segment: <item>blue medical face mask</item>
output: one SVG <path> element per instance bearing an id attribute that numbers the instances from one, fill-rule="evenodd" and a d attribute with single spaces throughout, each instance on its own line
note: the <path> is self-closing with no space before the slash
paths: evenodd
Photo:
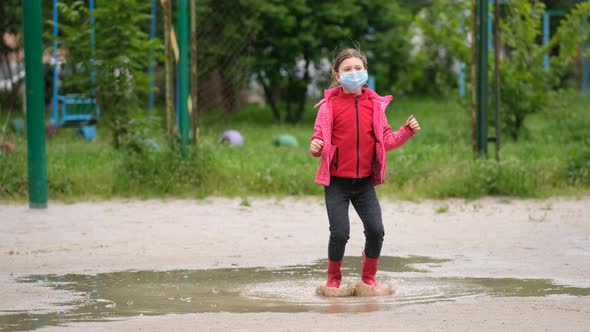
<path id="1" fill-rule="evenodd" d="M 368 75 L 367 71 L 353 71 L 340 74 L 340 82 L 344 88 L 348 91 L 352 93 L 356 93 L 360 92 L 361 88 L 368 80 Z"/>

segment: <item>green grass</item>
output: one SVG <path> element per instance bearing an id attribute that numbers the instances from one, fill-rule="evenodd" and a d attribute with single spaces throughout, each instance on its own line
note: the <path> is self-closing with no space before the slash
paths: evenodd
<path id="1" fill-rule="evenodd" d="M 190 147 L 189 158 L 182 158 L 179 151 L 168 149 L 163 136 L 157 138 L 159 150 L 140 156 L 133 156 L 114 150 L 110 143 L 110 132 L 105 121 L 99 125 L 97 142 L 86 142 L 70 128 L 60 129 L 58 135 L 47 141 L 47 167 L 50 198 L 65 201 L 108 199 L 115 197 L 202 197 L 210 195 L 241 197 L 245 203 L 250 196 L 318 195 L 323 193 L 322 187 L 313 183 L 319 160 L 309 154 L 308 147 L 316 111 L 309 106 L 301 125 L 274 125 L 269 110 L 247 105 L 237 114 L 203 113 L 201 118 L 199 147 Z M 494 160 L 494 144 L 488 146 L 489 160 L 474 160 L 471 148 L 471 115 L 453 99 L 394 99 L 388 110 L 389 123 L 397 129 L 411 113 L 421 122 L 422 132 L 404 146 L 389 153 L 386 183 L 378 187 L 379 195 L 407 199 L 459 197 L 472 198 L 488 195 L 527 197 L 545 197 L 559 195 L 586 195 L 590 187 L 590 111 L 590 97 L 564 93 L 560 96 L 563 107 L 532 115 L 525 121 L 526 133 L 517 143 L 503 137 L 499 163 Z M 18 145 L 13 153 L 0 152 L 0 200 L 19 201 L 27 199 L 26 142 L 24 137 L 11 134 L 10 138 Z M 246 144 L 242 148 L 218 144 L 219 136 L 225 129 L 236 129 L 242 133 Z M 299 140 L 300 147 L 277 147 L 272 144 L 273 137 L 280 134 L 291 134 Z M 6 115 L 1 113 L 0 124 L 4 124 Z"/>

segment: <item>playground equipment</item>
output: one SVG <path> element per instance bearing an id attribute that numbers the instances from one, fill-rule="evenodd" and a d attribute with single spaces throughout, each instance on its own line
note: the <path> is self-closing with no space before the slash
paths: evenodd
<path id="1" fill-rule="evenodd" d="M 590 90 L 589 81 L 589 77 L 590 73 L 588 56 L 586 54 L 589 44 L 587 40 L 582 46 L 583 53 L 582 60 L 581 87 L 584 94 L 588 94 Z M 557 17 L 564 16 L 566 12 L 559 10 L 546 10 L 543 15 L 543 45 L 549 43 L 550 37 L 550 23 L 551 17 Z M 465 96 L 465 65 L 463 62 L 459 62 L 458 85 L 459 85 L 458 90 L 460 96 Z M 545 53 L 543 66 L 546 70 L 550 68 L 550 55 Z M 488 34 L 488 48 L 489 50 L 493 49 L 492 38 L 493 34 Z M 487 23 L 488 27 L 488 31 L 492 31 L 492 23 L 491 14 L 487 14 L 490 16 Z M 488 6 L 493 7 L 494 0 L 488 0 Z M 463 32 L 463 18 L 461 21 L 459 29 Z M 500 4 L 504 4 L 504 1 L 500 1 Z"/>
<path id="2" fill-rule="evenodd" d="M 91 120 L 85 123 L 80 125 L 78 129 L 78 133 L 82 136 L 88 141 L 92 141 L 95 139 L 96 135 L 96 122 L 93 118 Z"/>
<path id="3" fill-rule="evenodd" d="M 58 25 L 59 21 L 58 4 L 59 0 L 53 0 L 53 16 L 54 26 L 53 30 L 54 40 L 54 61 L 53 84 L 53 98 L 52 105 L 51 120 L 56 126 L 60 127 L 74 124 L 78 124 L 80 133 L 88 140 L 94 139 L 96 131 L 94 126 L 98 120 L 100 113 L 100 108 L 96 100 L 96 91 L 92 90 L 92 98 L 79 93 L 70 93 L 63 95 L 59 95 L 59 73 L 58 42 L 59 29 Z M 150 63 L 149 67 L 150 77 L 150 85 L 152 88 L 149 95 L 149 107 L 152 112 L 154 109 L 154 93 L 153 88 L 155 84 L 154 77 L 154 50 L 152 46 L 150 50 Z M 91 55 L 95 46 L 95 20 L 94 16 L 95 0 L 89 0 L 90 19 L 91 29 Z M 155 38 L 156 20 L 156 0 L 152 0 L 150 32 L 150 38 Z M 94 84 L 96 74 L 93 69 L 90 77 Z M 94 63 L 94 59 L 91 59 L 91 63 Z"/>
<path id="4" fill-rule="evenodd" d="M 30 208 L 47 208 L 47 173 L 45 143 L 44 112 L 44 88 L 42 54 L 42 28 L 41 1 L 22 1 L 23 14 L 25 59 L 26 83 L 26 98 L 27 112 L 26 116 L 27 130 L 27 159 L 29 204 Z"/>
<path id="5" fill-rule="evenodd" d="M 100 113 L 100 109 L 96 101 L 96 92 L 92 90 L 92 98 L 87 97 L 79 93 L 71 93 L 63 95 L 59 95 L 59 74 L 58 43 L 59 28 L 58 25 L 59 20 L 58 9 L 58 0 L 53 0 L 53 17 L 54 25 L 53 29 L 54 41 L 54 61 L 53 84 L 53 93 L 51 121 L 59 127 L 72 124 L 81 124 L 83 127 L 85 122 L 98 119 Z M 90 0 L 89 2 L 91 29 L 91 52 L 92 54 L 95 46 L 94 16 L 95 0 Z M 92 83 L 95 79 L 95 73 L 92 69 L 91 75 Z M 92 64 L 95 59 L 91 59 Z"/>
<path id="6" fill-rule="evenodd" d="M 44 108 L 44 88 L 42 53 L 42 14 L 41 1 L 22 1 L 24 34 L 25 64 L 26 77 L 27 131 L 29 206 L 33 208 L 47 208 L 47 169 L 45 145 Z M 179 21 L 178 25 L 179 35 L 179 53 L 187 55 L 188 36 L 187 32 L 188 24 L 188 4 L 186 0 L 179 0 L 178 11 Z M 187 73 L 179 79 L 181 95 L 188 98 L 188 61 L 182 55 L 180 61 L 181 73 Z M 58 110 L 58 84 L 54 85 L 54 97 L 52 105 L 52 115 L 59 121 Z M 54 71 L 54 80 L 58 78 L 59 71 L 57 57 L 58 44 L 56 39 L 54 43 L 54 58 L 56 59 Z M 187 129 L 186 122 L 180 126 L 183 137 L 183 155 L 186 155 Z M 58 35 L 57 20 L 57 0 L 54 0 L 54 20 L 57 24 L 54 28 L 54 36 Z M 99 111 L 95 98 L 91 98 L 95 105 L 94 114 L 98 115 Z M 94 46 L 94 33 L 92 33 L 91 45 Z M 187 113 L 187 109 L 182 106 L 182 113 Z M 92 10 L 94 7 L 94 0 L 90 0 Z M 181 114 L 180 118 L 186 120 L 186 115 Z M 152 6 L 155 6 L 155 0 L 152 0 Z"/>

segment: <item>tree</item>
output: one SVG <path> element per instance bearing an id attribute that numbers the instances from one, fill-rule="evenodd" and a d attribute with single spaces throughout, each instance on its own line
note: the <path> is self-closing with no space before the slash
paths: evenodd
<path id="1" fill-rule="evenodd" d="M 76 89 L 89 95 L 95 87 L 97 101 L 103 111 L 109 114 L 113 136 L 113 143 L 116 148 L 124 147 L 138 152 L 142 150 L 143 134 L 147 124 L 141 120 L 146 118 L 144 110 L 150 86 L 146 69 L 149 62 L 150 46 L 155 45 L 157 50 L 161 50 L 158 40 L 151 40 L 148 33 L 140 28 L 146 26 L 149 19 L 150 2 L 138 0 L 130 0 L 123 2 L 115 0 L 102 0 L 94 11 L 96 23 L 94 27 L 96 47 L 91 51 L 90 35 L 91 33 L 90 12 L 84 1 L 77 1 L 70 5 L 60 4 L 60 17 L 64 18 L 60 24 L 60 45 L 67 49 L 66 62 L 70 75 L 65 82 L 64 88 Z"/>
<path id="2" fill-rule="evenodd" d="M 502 120 L 504 129 L 512 139 L 517 139 L 524 124 L 526 116 L 543 109 L 548 101 L 554 70 L 547 71 L 543 70 L 543 57 L 546 49 L 537 42 L 541 34 L 541 28 L 542 16 L 545 8 L 543 4 L 538 2 L 532 3 L 525 1 L 516 1 L 506 8 L 507 14 L 500 24 L 503 43 L 507 51 L 507 56 L 500 60 L 500 69 L 502 80 L 501 90 Z"/>
<path id="3" fill-rule="evenodd" d="M 309 74 L 307 68 L 311 57 L 310 50 L 312 46 L 317 46 L 317 40 L 312 33 L 313 14 L 306 0 L 297 0 L 285 2 L 281 1 L 267 1 L 261 0 L 257 1 L 258 33 L 253 44 L 254 64 L 253 70 L 257 81 L 263 88 L 266 102 L 271 108 L 275 121 L 280 122 L 285 119 L 290 122 L 295 122 L 296 117 L 293 113 L 293 102 L 299 96 L 309 80 Z M 283 97 L 286 103 L 287 115 L 282 115 L 280 109 L 280 101 Z M 303 57 L 303 68 L 298 71 L 297 60 Z"/>
<path id="4" fill-rule="evenodd" d="M 351 47 L 358 42 L 364 51 L 370 51 L 362 45 L 370 45 L 369 40 L 374 40 L 373 46 L 388 39 L 378 36 L 383 32 L 375 29 L 392 23 L 388 12 L 384 13 L 383 10 L 394 10 L 390 7 L 382 5 L 380 1 L 368 0 L 357 2 L 296 0 L 287 2 L 258 0 L 257 5 L 258 21 L 260 25 L 258 35 L 253 44 L 254 70 L 258 83 L 263 87 L 265 98 L 271 109 L 276 121 L 296 122 L 300 120 L 304 112 L 308 86 L 311 81 L 311 65 L 318 69 L 322 60 L 331 60 L 339 48 Z M 392 64 L 391 52 L 384 52 L 378 56 L 377 52 L 366 52 L 376 59 L 382 59 Z M 381 48 L 374 47 L 381 51 L 389 45 L 380 44 Z M 369 26 L 374 22 L 374 27 Z"/>
<path id="5" fill-rule="evenodd" d="M 587 22 L 590 17 L 590 2 L 580 3 L 566 17 L 549 43 L 545 45 L 538 44 L 541 34 L 542 16 L 545 8 L 543 4 L 538 2 L 516 1 L 506 8 L 507 14 L 501 23 L 502 38 L 508 55 L 500 60 L 500 67 L 502 80 L 501 101 L 503 113 L 502 120 L 503 129 L 514 139 L 518 139 L 524 126 L 524 122 L 527 115 L 540 111 L 551 105 L 551 92 L 560 86 L 560 78 L 564 70 L 576 55 L 579 48 L 583 41 L 588 39 L 590 35 Z M 543 69 L 543 57 L 551 48 L 560 45 L 559 55 L 552 57 L 550 69 Z"/>
<path id="6" fill-rule="evenodd" d="M 460 0 L 447 0 L 435 2 L 419 11 L 415 18 L 411 33 L 416 36 L 417 49 L 412 52 L 410 63 L 410 69 L 404 73 L 403 84 L 407 92 L 415 94 L 435 94 L 439 95 L 448 93 L 452 87 L 457 87 L 457 66 L 459 61 L 465 64 L 468 69 L 471 62 L 470 53 L 470 45 L 467 40 L 471 29 L 471 16 L 467 15 L 472 1 Z"/>
<path id="7" fill-rule="evenodd" d="M 556 60 L 568 62 L 578 55 L 578 51 L 583 42 L 590 40 L 590 2 L 584 2 L 576 5 L 565 17 L 561 24 L 558 28 L 556 33 L 550 42 L 548 47 L 560 46 L 560 53 Z M 590 49 L 585 50 L 589 53 L 590 55 Z"/>
<path id="8" fill-rule="evenodd" d="M 411 40 L 410 27 L 414 17 L 411 10 L 404 1 L 369 1 L 360 2 L 368 22 L 368 29 L 365 36 L 361 38 L 362 44 L 362 49 L 367 50 L 369 65 L 369 73 L 375 76 L 377 90 L 382 93 L 397 93 L 401 91 L 401 78 L 410 66 L 412 45 Z"/>
<path id="9" fill-rule="evenodd" d="M 198 67 L 199 104 L 206 108 L 218 108 L 226 112 L 233 112 L 238 110 L 240 92 L 248 85 L 251 72 L 251 60 L 248 47 L 256 35 L 257 23 L 257 10 L 255 0 L 223 1 L 201 0 L 196 3 L 197 17 Z"/>
<path id="10" fill-rule="evenodd" d="M 197 5 L 199 52 L 198 56 L 199 102 L 206 108 L 218 107 L 225 111 L 234 111 L 237 107 L 239 91 L 253 80 L 262 88 L 266 102 L 277 122 L 296 122 L 301 119 L 305 109 L 308 87 L 313 78 L 312 73 L 316 68 L 316 77 L 326 78 L 322 83 L 327 88 L 330 72 L 317 72 L 325 67 L 322 61 L 332 59 L 338 49 L 354 46 L 358 42 L 362 50 L 366 51 L 371 61 L 370 72 L 377 76 L 379 86 L 388 91 L 398 79 L 398 73 L 406 67 L 410 45 L 407 35 L 407 28 L 412 17 L 410 13 L 401 6 L 402 1 L 363 0 L 354 2 L 297 0 L 291 1 L 265 0 L 241 0 L 233 2 L 230 7 L 225 1 L 202 0 Z"/>
<path id="11" fill-rule="evenodd" d="M 590 2 L 579 3 L 562 21 L 549 43 L 545 45 L 541 45 L 542 19 L 545 8 L 544 3 L 536 1 L 517 0 L 496 9 L 501 11 L 500 32 L 502 43 L 502 52 L 499 60 L 501 83 L 500 103 L 502 112 L 501 121 L 502 130 L 515 140 L 521 136 L 526 117 L 551 105 L 552 92 L 561 87 L 561 78 L 565 70 L 577 53 L 583 41 L 588 39 L 590 28 L 583 26 L 590 16 Z M 467 40 L 467 36 L 471 29 L 470 17 L 465 15 L 461 26 L 461 13 L 465 13 L 470 1 L 460 0 L 448 0 L 434 3 L 422 10 L 416 17 L 416 24 L 423 38 L 423 44 L 411 61 L 413 68 L 406 73 L 413 75 L 405 79 L 410 92 L 443 93 L 456 83 L 456 74 L 453 70 L 453 61 L 460 60 L 468 66 L 471 62 Z M 559 48 L 559 54 L 552 56 L 550 69 L 545 70 L 543 64 L 544 55 L 554 48 Z M 489 57 L 490 80 L 493 79 L 493 57 Z"/>

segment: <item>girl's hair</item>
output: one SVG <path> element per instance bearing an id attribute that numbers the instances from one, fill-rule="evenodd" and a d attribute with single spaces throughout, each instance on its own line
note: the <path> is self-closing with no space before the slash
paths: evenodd
<path id="1" fill-rule="evenodd" d="M 334 87 L 339 86 L 339 82 L 337 81 L 336 76 L 339 67 L 344 60 L 351 58 L 358 58 L 362 60 L 365 70 L 369 69 L 368 68 L 367 63 L 367 58 L 365 54 L 359 49 L 355 48 L 348 48 L 341 51 L 334 57 L 332 67 L 332 82 L 330 87 Z"/>

